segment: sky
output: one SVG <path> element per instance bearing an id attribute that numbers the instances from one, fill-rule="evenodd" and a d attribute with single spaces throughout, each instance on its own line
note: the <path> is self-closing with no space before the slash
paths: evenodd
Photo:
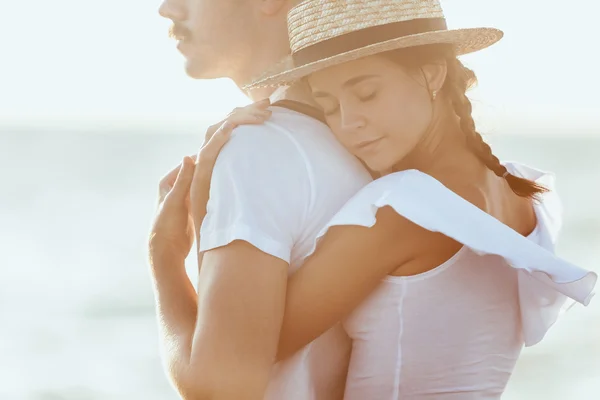
<path id="1" fill-rule="evenodd" d="M 158 123 L 190 124 L 215 122 L 237 106 L 247 104 L 248 100 L 229 80 L 199 81 L 185 76 L 182 56 L 176 51 L 175 42 L 166 36 L 170 22 L 158 16 L 159 0 L 112 0 L 92 1 L 70 0 L 27 0 L 6 2 L 0 13 L 0 123 L 84 123 L 94 121 L 149 124 Z M 600 35 L 594 27 L 600 14 L 600 2 L 593 0 L 441 0 L 450 28 L 488 26 L 502 29 L 506 36 L 501 42 L 481 52 L 463 57 L 463 61 L 478 74 L 480 85 L 471 94 L 477 113 L 492 121 L 518 120 L 522 118 L 548 120 L 566 130 L 573 124 L 600 126 L 600 97 L 598 41 Z"/>

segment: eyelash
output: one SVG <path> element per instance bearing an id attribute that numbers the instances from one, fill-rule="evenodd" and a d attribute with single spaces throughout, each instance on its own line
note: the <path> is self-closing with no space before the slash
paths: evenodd
<path id="1" fill-rule="evenodd" d="M 376 92 L 370 95 L 359 99 L 362 102 L 367 102 L 374 99 L 376 96 Z M 330 116 L 336 113 L 339 109 L 339 104 L 336 108 L 329 112 L 327 112 L 323 115 L 327 116 Z"/>
<path id="2" fill-rule="evenodd" d="M 372 100 L 376 97 L 376 92 L 374 92 L 374 93 L 370 95 L 359 99 L 361 102 L 366 102 Z"/>

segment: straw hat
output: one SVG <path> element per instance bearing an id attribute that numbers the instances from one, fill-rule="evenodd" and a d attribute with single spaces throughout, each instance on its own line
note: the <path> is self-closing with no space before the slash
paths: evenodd
<path id="1" fill-rule="evenodd" d="M 397 49 L 432 44 L 453 44 L 457 55 L 471 53 L 485 48 L 499 41 L 503 36 L 503 32 L 494 28 L 477 28 L 449 30 L 439 0 L 306 0 L 289 11 L 288 21 L 291 55 L 244 88 L 251 89 L 258 87 L 288 85 L 301 78 L 328 67 L 360 58 Z"/>

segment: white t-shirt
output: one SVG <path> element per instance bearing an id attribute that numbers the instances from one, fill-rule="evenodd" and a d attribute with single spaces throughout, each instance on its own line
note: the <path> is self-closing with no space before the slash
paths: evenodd
<path id="1" fill-rule="evenodd" d="M 344 204 L 358 191 L 372 180 L 365 168 L 340 145 L 326 125 L 301 113 L 280 107 L 271 107 L 273 115 L 264 125 L 245 125 L 237 128 L 217 159 L 213 174 L 207 212 L 201 228 L 200 252 L 227 245 L 235 240 L 244 240 L 262 251 L 290 263 L 290 273 L 300 266 L 312 250 L 317 234 Z M 327 392 L 333 388 L 340 377 L 345 377 L 346 366 L 341 363 L 342 354 L 347 350 L 341 343 L 340 327 L 336 327 L 284 362 L 278 363 L 274 368 L 266 398 L 292 400 L 331 399 Z"/>

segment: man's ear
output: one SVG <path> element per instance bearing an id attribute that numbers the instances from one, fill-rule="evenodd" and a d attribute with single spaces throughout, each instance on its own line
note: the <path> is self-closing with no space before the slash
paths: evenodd
<path id="1" fill-rule="evenodd" d="M 272 16 L 277 14 L 283 12 L 287 13 L 288 9 L 292 4 L 296 2 L 292 0 L 260 0 L 260 9 L 265 15 Z"/>

